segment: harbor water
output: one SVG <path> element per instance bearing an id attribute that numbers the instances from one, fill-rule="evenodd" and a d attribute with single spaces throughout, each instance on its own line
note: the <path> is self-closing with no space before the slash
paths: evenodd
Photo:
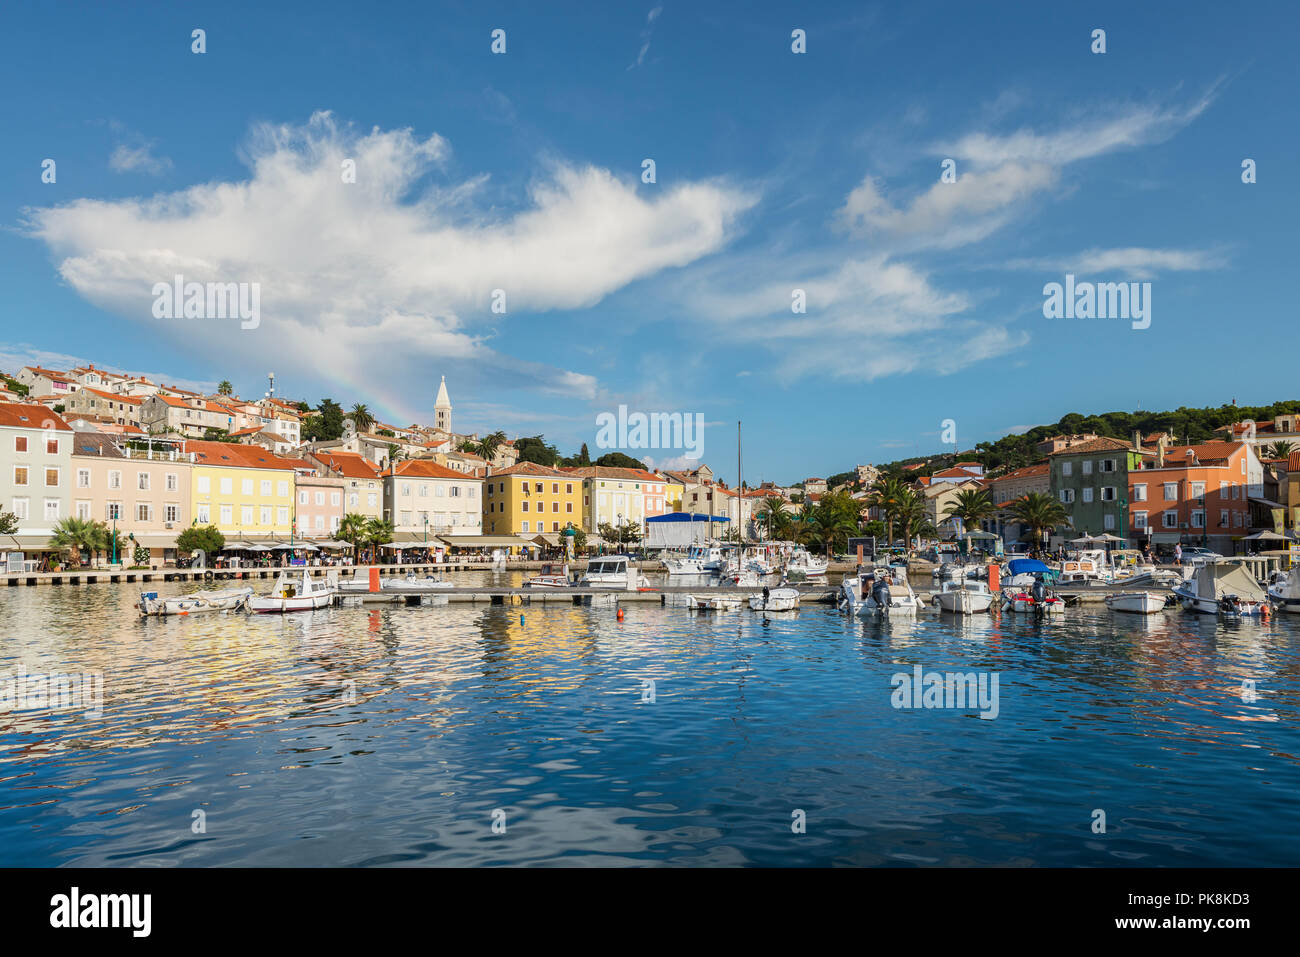
<path id="1" fill-rule="evenodd" d="M 9 697 L 0 713 L 0 864 L 7 866 L 325 866 L 425 865 L 680 866 L 1293 866 L 1300 862 L 1300 616 L 1233 622 L 1176 611 L 1141 618 L 1090 605 L 1046 622 L 1015 615 L 874 620 L 847 618 L 825 604 L 767 616 L 750 610 L 704 613 L 648 604 L 570 604 L 340 607 L 283 616 L 226 614 L 140 621 L 128 585 L 15 589 L 0 592 L 0 679 L 20 674 L 100 675 L 102 696 L 53 710 Z M 982 675 L 996 706 L 925 707 L 898 691 L 899 677 L 938 672 Z M 519 575 L 468 572 L 453 576 L 462 583 L 518 583 Z M 194 588 L 165 584 L 164 595 Z"/>

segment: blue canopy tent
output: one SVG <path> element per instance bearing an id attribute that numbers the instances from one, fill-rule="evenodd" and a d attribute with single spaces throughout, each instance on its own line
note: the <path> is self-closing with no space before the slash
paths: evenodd
<path id="1" fill-rule="evenodd" d="M 1052 569 L 1039 560 L 1025 558 L 1013 559 L 1006 564 L 1008 577 L 1013 577 L 1020 574 L 1040 574 L 1050 577 L 1055 575 Z"/>
<path id="2" fill-rule="evenodd" d="M 693 544 L 705 544 L 718 536 L 717 523 L 727 523 L 729 518 L 699 513 L 674 512 L 661 515 L 648 517 L 645 522 L 645 548 L 650 549 L 684 549 Z"/>

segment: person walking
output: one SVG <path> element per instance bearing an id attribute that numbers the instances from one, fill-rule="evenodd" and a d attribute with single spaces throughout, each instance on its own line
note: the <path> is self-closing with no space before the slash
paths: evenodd
<path id="1" fill-rule="evenodd" d="M 1174 550 L 1175 565 L 1181 566 L 1182 562 L 1182 552 L 1181 543 L 1176 543 Z"/>

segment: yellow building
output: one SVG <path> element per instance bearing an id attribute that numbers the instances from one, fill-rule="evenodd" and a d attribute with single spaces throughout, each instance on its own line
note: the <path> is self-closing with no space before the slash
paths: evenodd
<path id="1" fill-rule="evenodd" d="M 492 473 L 486 478 L 483 500 L 483 534 L 509 534 L 530 538 L 542 533 L 548 536 L 558 536 L 570 523 L 582 529 L 582 480 L 568 473 L 533 463 L 524 462 Z"/>
<path id="2" fill-rule="evenodd" d="M 193 454 L 190 515 L 197 526 L 214 525 L 229 539 L 263 539 L 273 536 L 289 538 L 294 518 L 295 463 L 277 456 L 262 447 L 218 442 L 186 441 L 184 451 Z"/>
<path id="3" fill-rule="evenodd" d="M 675 480 L 672 476 L 666 473 L 658 473 L 663 476 L 665 493 L 665 512 L 681 512 L 685 488 L 684 484 Z"/>

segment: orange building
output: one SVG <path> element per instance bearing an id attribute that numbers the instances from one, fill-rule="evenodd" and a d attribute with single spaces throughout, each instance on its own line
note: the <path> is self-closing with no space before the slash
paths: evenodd
<path id="1" fill-rule="evenodd" d="M 1153 546 L 1202 545 L 1225 554 L 1233 553 L 1233 541 L 1250 533 L 1250 498 L 1262 496 L 1263 468 L 1249 443 L 1216 441 L 1198 445 L 1166 447 L 1161 443 L 1154 458 L 1145 459 L 1140 468 L 1129 471 L 1129 526 L 1135 539 L 1149 541 Z"/>

